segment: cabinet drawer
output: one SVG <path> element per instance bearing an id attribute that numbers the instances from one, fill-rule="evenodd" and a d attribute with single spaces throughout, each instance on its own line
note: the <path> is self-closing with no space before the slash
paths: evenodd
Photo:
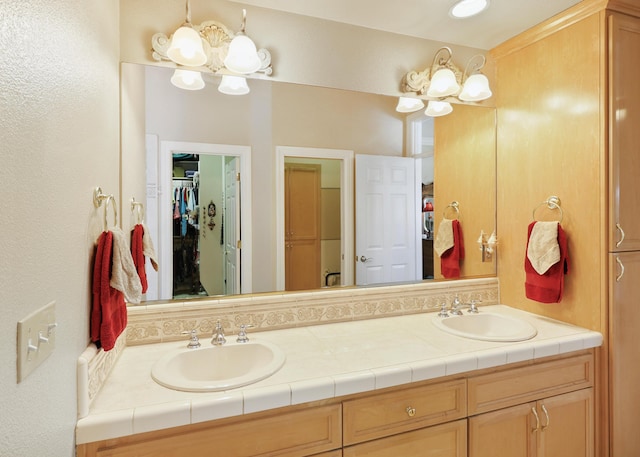
<path id="1" fill-rule="evenodd" d="M 345 445 L 358 443 L 435 424 L 466 417 L 466 381 L 462 379 L 386 393 L 343 402 L 343 410 L 344 432 L 343 438 Z"/>
<path id="2" fill-rule="evenodd" d="M 506 370 L 468 378 L 468 411 L 470 416 L 480 413 L 494 410 L 546 397 L 593 386 L 594 370 L 592 353 L 580 356 L 540 363 L 533 365 Z"/>
<path id="3" fill-rule="evenodd" d="M 79 453 L 79 455 L 106 457 L 150 457 L 154 456 L 175 457 L 201 457 L 213 455 L 241 457 L 298 457 L 311 455 L 341 448 L 341 405 L 329 405 L 219 425 L 215 423 L 189 426 L 163 432 L 154 432 L 136 441 L 123 439 L 119 444 L 109 440 L 92 452 Z"/>
<path id="4" fill-rule="evenodd" d="M 435 455 L 439 457 L 465 457 L 467 453 L 467 422 L 465 418 L 457 421 L 425 428 L 344 448 L 343 457 L 389 457 Z"/>

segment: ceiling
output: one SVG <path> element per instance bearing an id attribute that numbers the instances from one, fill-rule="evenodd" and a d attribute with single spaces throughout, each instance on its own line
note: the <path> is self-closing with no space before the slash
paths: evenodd
<path id="1" fill-rule="evenodd" d="M 262 7 L 390 32 L 484 50 L 488 50 L 516 35 L 580 2 L 580 0 L 490 0 L 489 8 L 478 15 L 467 19 L 453 19 L 448 12 L 456 0 L 230 0 L 249 5 Z"/>

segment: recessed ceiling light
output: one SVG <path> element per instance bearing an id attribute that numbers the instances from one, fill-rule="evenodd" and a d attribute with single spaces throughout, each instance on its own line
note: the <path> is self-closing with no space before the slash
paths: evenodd
<path id="1" fill-rule="evenodd" d="M 450 13 L 453 17 L 458 18 L 465 18 L 473 16 L 483 11 L 487 8 L 489 4 L 489 0 L 462 0 L 458 2 L 451 8 Z"/>

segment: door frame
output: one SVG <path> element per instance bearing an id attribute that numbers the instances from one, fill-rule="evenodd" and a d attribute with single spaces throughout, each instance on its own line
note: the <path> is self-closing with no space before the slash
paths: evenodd
<path id="1" fill-rule="evenodd" d="M 284 200 L 284 165 L 286 157 L 299 157 L 317 159 L 332 159 L 341 161 L 341 250 L 341 285 L 354 285 L 354 255 L 355 250 L 354 235 L 354 151 L 348 150 L 283 146 L 275 146 L 276 183 L 276 290 L 280 291 L 285 290 L 285 260 L 284 251 L 285 247 Z"/>
<path id="2" fill-rule="evenodd" d="M 159 264 L 159 299 L 172 299 L 173 289 L 173 254 L 171 206 L 172 200 L 172 153 L 187 153 L 211 155 L 240 157 L 241 231 L 242 235 L 241 264 L 240 272 L 241 278 L 241 293 L 252 293 L 252 243 L 251 202 L 251 147 L 247 146 L 173 141 L 160 141 L 160 146 L 158 150 L 158 196 L 157 200 L 158 228 L 158 241 L 157 252 Z"/>

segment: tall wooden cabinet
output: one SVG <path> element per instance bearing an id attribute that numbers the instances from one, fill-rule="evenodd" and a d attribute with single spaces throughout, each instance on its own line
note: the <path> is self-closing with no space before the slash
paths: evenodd
<path id="1" fill-rule="evenodd" d="M 609 325 L 610 457 L 640 456 L 640 436 L 637 431 L 638 415 L 640 408 L 640 369 L 637 364 L 640 353 L 640 307 L 638 303 L 640 295 L 640 87 L 638 81 L 638 70 L 640 66 L 640 18 L 615 13 L 608 16 L 609 118 Z"/>

